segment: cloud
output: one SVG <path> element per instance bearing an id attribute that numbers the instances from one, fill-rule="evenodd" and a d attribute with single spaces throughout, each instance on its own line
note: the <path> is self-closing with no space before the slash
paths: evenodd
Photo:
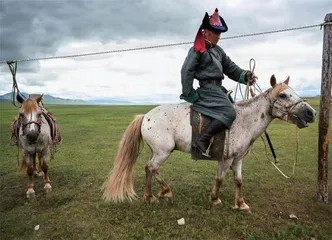
<path id="1" fill-rule="evenodd" d="M 314 1 L 259 0 L 249 3 L 243 0 L 228 0 L 223 2 L 212 0 L 175 1 L 171 0 L 161 1 L 152 0 L 132 1 L 87 1 L 26 1 L 2 0 L 0 11 L 0 61 L 16 59 L 25 59 L 52 56 L 58 56 L 115 50 L 193 41 L 200 23 L 206 11 L 210 13 L 217 7 L 229 26 L 229 32 L 222 34 L 223 38 L 243 34 L 315 24 L 322 22 L 326 13 L 332 10 L 328 0 Z M 81 57 L 25 62 L 19 62 L 17 79 L 21 91 L 32 92 L 44 92 L 58 97 L 90 99 L 100 97 L 130 98 L 139 101 L 179 101 L 181 90 L 180 69 L 191 44 L 178 46 Z M 256 73 L 259 77 L 259 83 L 262 89 L 269 88 L 269 79 L 272 73 L 276 74 L 278 80 L 284 80 L 289 74 L 291 78 L 290 85 L 301 94 L 315 94 L 320 91 L 322 39 L 322 31 L 316 28 L 227 40 L 222 38 L 219 44 L 240 67 L 247 69 L 250 57 L 254 57 L 256 61 Z M 1 64 L 0 69 L 0 94 L 11 92 L 11 76 L 7 64 Z M 223 84 L 229 89 L 235 90 L 236 83 L 226 78 Z M 5 19 L 16 19 L 11 22 Z"/>

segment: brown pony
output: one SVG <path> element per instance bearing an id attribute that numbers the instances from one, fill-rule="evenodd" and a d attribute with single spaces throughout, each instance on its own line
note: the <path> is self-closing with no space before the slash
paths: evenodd
<path id="1" fill-rule="evenodd" d="M 51 130 L 43 112 L 40 103 L 43 96 L 41 95 L 34 98 L 31 97 L 25 100 L 19 97 L 17 99 L 21 104 L 19 111 L 19 116 L 18 120 L 19 128 L 18 140 L 19 146 L 22 152 L 21 170 L 26 170 L 29 180 L 26 194 L 27 198 L 31 198 L 35 197 L 33 178 L 36 168 L 36 158 L 38 155 L 39 167 L 44 173 L 44 188 L 47 193 L 51 191 L 51 187 L 48 172 L 48 163 L 52 146 Z"/>

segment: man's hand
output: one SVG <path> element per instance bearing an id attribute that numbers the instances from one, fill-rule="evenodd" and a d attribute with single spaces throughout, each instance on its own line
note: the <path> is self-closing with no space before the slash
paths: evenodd
<path id="1" fill-rule="evenodd" d="M 250 86 L 254 84 L 258 78 L 257 79 L 257 75 L 256 77 L 255 74 L 250 71 L 249 70 L 246 74 L 246 79 Z"/>

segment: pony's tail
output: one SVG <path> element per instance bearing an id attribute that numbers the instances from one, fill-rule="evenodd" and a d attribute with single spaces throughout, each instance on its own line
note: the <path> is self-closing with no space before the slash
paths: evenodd
<path id="1" fill-rule="evenodd" d="M 144 115 L 137 115 L 135 119 L 129 125 L 124 133 L 119 146 L 118 152 L 114 161 L 113 168 L 109 173 L 107 180 L 103 183 L 102 188 L 104 190 L 103 195 L 103 199 L 106 201 L 120 202 L 126 199 L 131 201 L 136 199 L 136 194 L 134 190 L 133 183 L 133 166 L 139 154 L 140 146 L 142 139 L 141 131 L 141 127 Z"/>

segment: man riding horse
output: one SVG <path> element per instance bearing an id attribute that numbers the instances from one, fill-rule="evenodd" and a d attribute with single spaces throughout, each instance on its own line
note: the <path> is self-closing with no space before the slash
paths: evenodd
<path id="1" fill-rule="evenodd" d="M 239 83 L 253 85 L 257 78 L 252 72 L 243 69 L 238 66 L 229 58 L 221 47 L 217 45 L 221 32 L 226 32 L 228 28 L 223 18 L 218 13 L 218 9 L 210 16 L 206 12 L 196 36 L 193 47 L 191 47 L 181 69 L 182 93 L 179 98 L 193 104 L 192 109 L 200 113 L 207 119 L 210 119 L 209 124 L 201 133 L 198 139 L 193 142 L 193 146 L 199 150 L 201 154 L 209 158 L 210 156 L 207 151 L 212 137 L 217 134 L 225 130 L 230 128 L 236 117 L 236 113 L 230 100 L 227 94 L 227 90 L 222 85 L 222 81 L 225 73 L 231 79 Z M 194 79 L 199 80 L 200 87 L 196 90 L 192 87 Z"/>

